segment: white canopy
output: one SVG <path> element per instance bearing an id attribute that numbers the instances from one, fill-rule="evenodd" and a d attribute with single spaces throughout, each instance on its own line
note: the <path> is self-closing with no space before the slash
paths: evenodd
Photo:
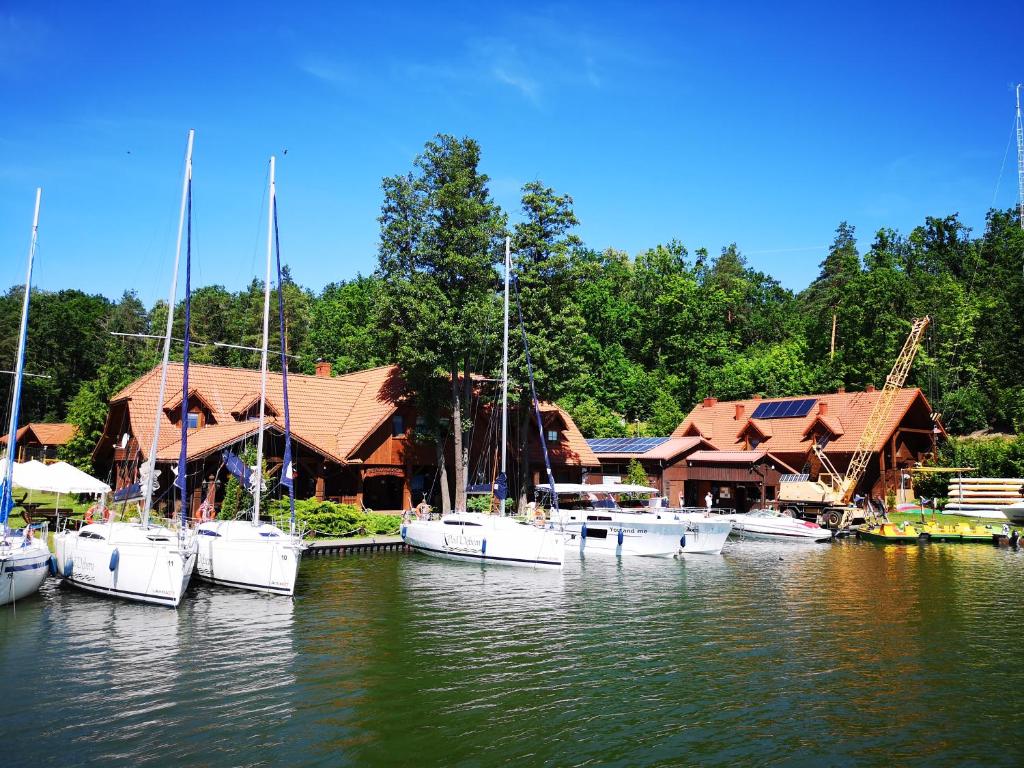
<path id="1" fill-rule="evenodd" d="M 14 463 L 13 482 L 16 487 L 31 490 L 45 491 L 63 494 L 83 493 L 92 494 L 110 493 L 110 486 L 64 462 L 46 465 L 34 460 L 27 463 Z M 6 472 L 6 458 L 0 461 L 0 476 Z"/>
<path id="2" fill-rule="evenodd" d="M 620 484 L 587 484 L 565 483 L 555 483 L 555 492 L 560 495 L 598 493 L 623 494 L 659 494 L 659 489 L 640 485 Z M 549 489 L 548 484 L 537 485 L 538 490 L 543 491 Z"/>

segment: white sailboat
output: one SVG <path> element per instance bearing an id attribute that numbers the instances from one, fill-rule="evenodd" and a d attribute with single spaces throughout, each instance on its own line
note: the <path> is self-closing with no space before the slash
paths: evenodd
<path id="1" fill-rule="evenodd" d="M 216 520 L 201 523 L 197 528 L 198 548 L 197 573 L 200 579 L 225 586 L 274 594 L 293 595 L 297 573 L 304 545 L 300 535 L 296 534 L 287 389 L 287 362 L 283 321 L 283 288 L 281 284 L 280 255 L 278 251 L 278 278 L 279 312 L 282 321 L 281 340 L 282 380 L 284 395 L 285 433 L 285 450 L 282 482 L 289 490 L 291 505 L 290 530 L 286 533 L 278 527 L 260 520 L 260 503 L 263 484 L 262 473 L 267 379 L 271 270 L 276 228 L 275 157 L 270 157 L 267 253 L 264 298 L 263 332 L 261 351 L 261 389 L 256 463 L 253 469 L 251 490 L 254 501 L 250 519 Z"/>
<path id="2" fill-rule="evenodd" d="M 8 527 L 9 516 L 14 506 L 13 489 L 17 430 L 24 366 L 31 281 L 34 257 L 37 244 L 41 189 L 37 189 L 23 301 L 16 361 L 12 391 L 10 419 L 7 437 L 7 457 L 2 463 L 2 478 L 0 482 L 0 605 L 13 603 L 37 591 L 48 574 L 50 555 L 47 543 L 47 525 L 29 525 L 17 532 Z"/>
<path id="3" fill-rule="evenodd" d="M 181 504 L 181 522 L 175 528 L 154 524 L 150 519 L 156 474 L 155 466 L 164 400 L 186 208 L 191 209 L 192 154 L 194 131 L 189 130 L 174 268 L 168 304 L 159 395 L 157 401 L 153 437 L 146 463 L 140 470 L 143 489 L 143 503 L 140 522 L 117 522 L 112 519 L 86 524 L 76 531 L 64 529 L 53 537 L 58 571 L 67 583 L 87 591 L 142 602 L 177 607 L 189 583 L 196 561 L 195 535 L 185 525 L 186 499 L 183 493 Z M 180 465 L 179 472 L 185 475 L 185 467 Z"/>
<path id="4" fill-rule="evenodd" d="M 507 473 L 507 404 L 508 370 L 509 284 L 511 262 L 510 241 L 506 238 L 504 300 L 501 448 L 501 473 L 498 480 L 498 497 L 503 514 L 493 514 L 459 511 L 444 516 L 439 520 L 414 520 L 403 525 L 401 529 L 402 538 L 415 551 L 431 556 L 462 561 L 539 568 L 562 568 L 564 563 L 564 533 L 553 528 L 542 528 L 517 521 L 503 515 Z"/>

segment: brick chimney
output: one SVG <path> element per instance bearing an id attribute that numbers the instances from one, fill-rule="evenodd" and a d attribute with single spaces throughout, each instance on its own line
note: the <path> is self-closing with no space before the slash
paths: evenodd
<path id="1" fill-rule="evenodd" d="M 824 401 L 818 401 L 818 416 L 826 416 L 828 413 L 828 403 Z"/>
<path id="2" fill-rule="evenodd" d="M 331 377 L 332 366 L 330 362 L 321 360 L 318 360 L 316 364 L 315 373 L 316 377 Z"/>
<path id="3" fill-rule="evenodd" d="M 839 386 L 837 390 L 837 394 L 844 394 L 846 390 L 845 391 L 845 386 Z"/>
<path id="4" fill-rule="evenodd" d="M 743 416 L 744 412 L 744 405 L 741 403 L 735 403 L 735 413 L 734 420 L 741 420 Z"/>
<path id="5" fill-rule="evenodd" d="M 868 384 L 865 389 L 866 392 L 871 393 L 876 391 L 876 388 L 874 384 Z"/>
<path id="6" fill-rule="evenodd" d="M 761 394 L 754 394 L 752 399 L 756 401 L 759 401 L 763 399 L 763 395 Z"/>
<path id="7" fill-rule="evenodd" d="M 706 397 L 703 401 L 703 407 L 707 408 L 711 408 L 717 404 L 717 398 L 713 397 Z"/>

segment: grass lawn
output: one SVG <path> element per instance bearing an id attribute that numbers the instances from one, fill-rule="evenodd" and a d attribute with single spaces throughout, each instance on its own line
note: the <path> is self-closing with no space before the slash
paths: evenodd
<path id="1" fill-rule="evenodd" d="M 58 496 L 52 493 L 36 491 L 28 493 L 15 489 L 15 507 L 10 516 L 8 523 L 11 528 L 24 528 L 25 522 L 22 514 L 23 508 L 19 502 L 25 501 L 40 505 L 35 519 L 40 520 L 44 519 L 41 514 L 50 514 L 57 510 Z M 81 517 L 94 502 L 91 498 L 79 503 L 78 496 L 63 494 L 59 498 L 59 511 L 62 519 L 67 516 Z"/>

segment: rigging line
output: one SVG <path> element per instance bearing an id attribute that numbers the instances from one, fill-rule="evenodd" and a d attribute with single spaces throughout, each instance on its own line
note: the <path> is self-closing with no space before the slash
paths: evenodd
<path id="1" fill-rule="evenodd" d="M 1016 118 L 1014 118 L 1014 123 L 1011 129 L 1010 136 L 1007 143 L 995 188 L 990 208 L 995 208 L 996 204 L 996 201 L 1004 172 L 1009 149 L 1015 138 L 1016 132 Z"/>

